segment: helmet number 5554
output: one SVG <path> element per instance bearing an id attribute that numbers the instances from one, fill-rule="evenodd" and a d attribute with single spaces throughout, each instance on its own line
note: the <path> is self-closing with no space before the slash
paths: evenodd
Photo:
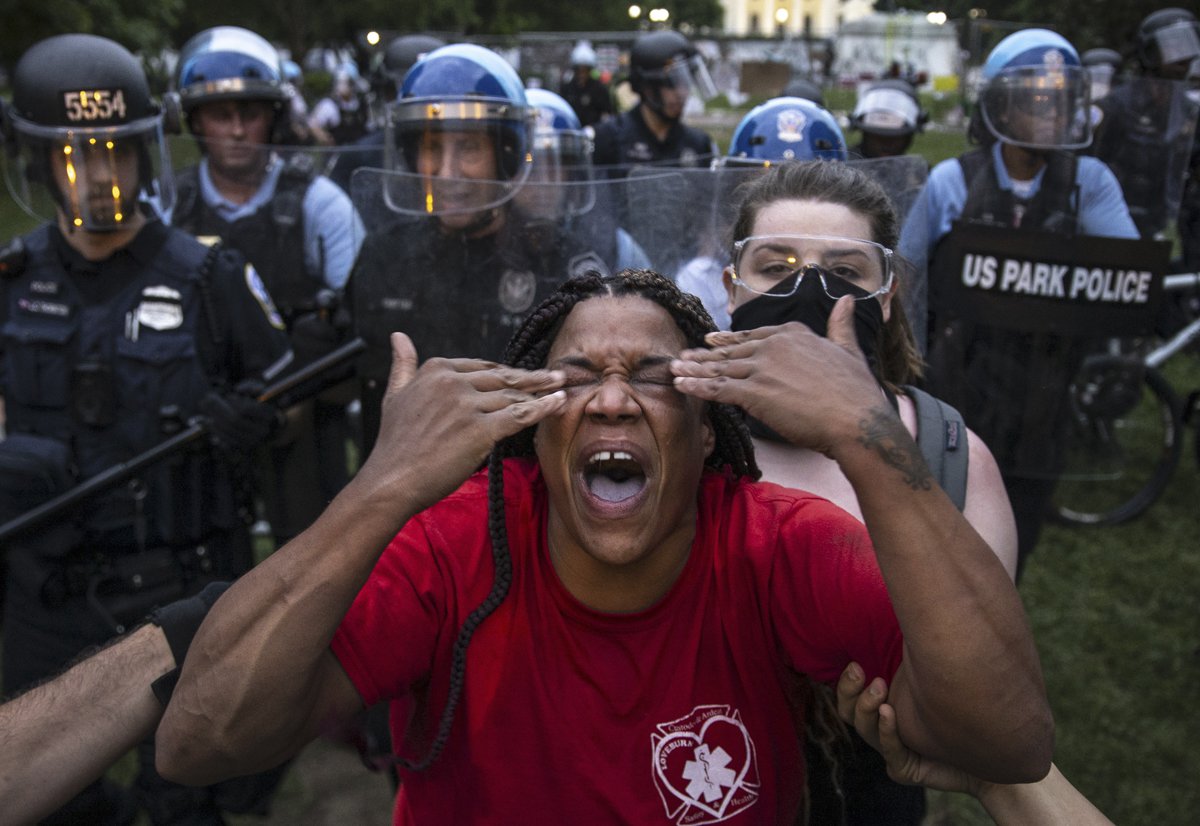
<path id="1" fill-rule="evenodd" d="M 125 118 L 126 108 L 122 90 L 109 90 L 87 90 L 64 92 L 64 102 L 67 120 L 74 122 L 79 121 L 107 120 L 115 116 Z"/>

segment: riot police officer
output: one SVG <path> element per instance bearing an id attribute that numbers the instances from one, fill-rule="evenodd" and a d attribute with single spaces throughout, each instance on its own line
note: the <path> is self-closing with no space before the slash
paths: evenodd
<path id="1" fill-rule="evenodd" d="M 263 37 L 241 27 L 221 26 L 199 32 L 181 49 L 176 83 L 185 118 L 202 151 L 200 162 L 180 172 L 176 181 L 178 196 L 171 223 L 198 236 L 215 236 L 242 252 L 261 274 L 288 327 L 299 361 L 309 361 L 337 343 L 340 301 L 361 237 L 357 216 L 348 196 L 327 178 L 316 173 L 310 157 L 302 153 L 279 154 L 273 145 L 286 133 L 289 114 L 288 91 L 277 52 Z M 263 484 L 268 520 L 277 545 L 282 545 L 306 526 L 347 481 L 347 422 L 345 410 L 351 395 L 344 389 L 293 409 L 289 437 L 271 446 Z"/>
<path id="2" fill-rule="evenodd" d="M 199 413 L 210 417 L 216 441 L 159 462 L 120 487 L 99 493 L 47 527 L 28 531 L 6 544 L 11 571 L 7 589 L 3 667 L 6 694 L 56 672 L 83 649 L 102 642 L 158 605 L 199 590 L 209 579 L 237 577 L 252 563 L 244 479 L 246 451 L 268 437 L 276 422 L 276 411 L 255 400 L 246 384 L 274 378 L 291 356 L 282 320 L 252 266 L 230 249 L 206 246 L 161 222 L 157 211 L 170 207 L 172 186 L 159 106 L 152 100 L 141 64 L 127 49 L 105 38 L 71 33 L 33 45 L 16 64 L 6 130 L 11 141 L 9 180 L 24 207 L 50 221 L 9 245 L 0 290 L 0 386 L 7 414 L 8 437 L 0 445 L 4 482 L 0 504 L 6 513 L 30 508 L 29 493 L 52 494 L 142 453 Z M 158 778 L 146 744 L 137 786 L 154 822 L 220 822 L 217 791 L 182 788 Z M 131 796 L 109 784 L 97 782 L 48 822 L 102 824 L 132 821 Z"/>
<path id="3" fill-rule="evenodd" d="M 1017 522 L 1021 565 L 1035 546 L 1060 467 L 1066 391 L 1083 354 L 1080 342 L 1050 332 L 1025 333 L 955 318 L 954 308 L 936 304 L 950 277 L 938 269 L 944 260 L 944 241 L 958 222 L 1061 234 L 1137 238 L 1136 230 L 1113 173 L 1094 158 L 1070 154 L 1089 143 L 1088 80 L 1074 47 L 1057 33 L 1037 28 L 1021 30 L 1003 39 L 989 54 L 982 73 L 986 82 L 971 131 L 985 146 L 936 165 L 904 224 L 899 251 L 923 273 L 928 266 L 931 307 L 928 329 L 931 392 L 956 406 L 997 457 Z"/>
<path id="4" fill-rule="evenodd" d="M 390 353 L 387 336 L 396 329 L 408 333 L 424 356 L 481 356 L 498 359 L 510 335 L 531 308 L 570 274 L 593 269 L 611 271 L 612 263 L 558 222 L 527 214 L 513 202 L 530 175 L 536 118 L 516 71 L 495 52 L 470 44 L 453 44 L 434 51 L 410 69 L 389 119 L 387 150 L 393 172 L 361 170 L 355 174 L 355 202 L 372 232 L 364 243 L 351 280 L 356 327 L 368 342 L 363 388 L 364 441 L 370 444 L 377 429 L 378 406 L 386 383 Z"/>
<path id="5" fill-rule="evenodd" d="M 1139 72 L 1097 103 L 1098 119 L 1091 153 L 1107 163 L 1117 175 L 1142 238 L 1160 237 L 1171 226 L 1178 212 L 1180 233 L 1186 253 L 1191 250 L 1191 266 L 1200 264 L 1200 147 L 1195 138 L 1197 103 L 1189 98 L 1184 82 L 1190 63 L 1200 55 L 1200 25 L 1192 12 L 1178 8 L 1165 8 L 1149 14 L 1139 26 L 1135 39 L 1135 62 Z"/>
<path id="6" fill-rule="evenodd" d="M 917 133 L 923 129 L 928 119 L 928 114 L 921 105 L 915 88 L 906 80 L 895 78 L 878 81 L 865 87 L 859 95 L 850 118 L 850 126 L 861 133 L 861 141 L 850 150 L 862 158 L 876 158 L 902 155 L 908 152 Z"/>
<path id="7" fill-rule="evenodd" d="M 682 122 L 685 106 L 693 93 L 705 101 L 716 94 L 702 57 L 688 39 L 678 32 L 663 30 L 640 35 L 630 50 L 630 84 L 640 100 L 633 108 L 596 126 L 594 162 L 598 167 L 612 167 L 608 173 L 614 177 L 626 174 L 629 168 L 644 165 L 658 165 L 688 167 L 706 166 L 717 153 L 717 147 L 709 135 Z"/>
<path id="8" fill-rule="evenodd" d="M 561 96 L 576 113 L 582 125 L 586 127 L 595 125 L 614 116 L 611 91 L 606 83 L 594 75 L 597 64 L 597 53 L 588 40 L 580 40 L 573 48 L 569 58 L 570 68 L 569 76 L 563 82 L 560 90 Z"/>

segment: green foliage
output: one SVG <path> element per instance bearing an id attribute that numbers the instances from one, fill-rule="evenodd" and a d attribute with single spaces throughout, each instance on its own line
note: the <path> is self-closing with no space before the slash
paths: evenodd
<path id="1" fill-rule="evenodd" d="M 171 35 L 184 5 L 183 0 L 157 0 L 151 4 L 138 0 L 9 0 L 5 0 L 5 7 L 0 15 L 4 22 L 0 29 L 0 64 L 10 68 L 28 47 L 41 40 L 57 34 L 75 32 L 90 33 L 111 38 L 134 51 L 155 51 L 169 44 Z"/>

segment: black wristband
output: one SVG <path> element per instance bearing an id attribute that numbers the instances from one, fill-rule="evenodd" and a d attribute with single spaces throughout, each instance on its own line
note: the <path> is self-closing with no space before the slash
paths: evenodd
<path id="1" fill-rule="evenodd" d="M 180 668 L 192 641 L 202 622 L 214 603 L 229 586 L 229 582 L 212 582 L 193 597 L 174 602 L 155 610 L 148 616 L 148 620 L 162 629 L 177 666 L 153 682 L 152 688 L 157 698 L 165 705 L 169 700 L 178 679 Z"/>

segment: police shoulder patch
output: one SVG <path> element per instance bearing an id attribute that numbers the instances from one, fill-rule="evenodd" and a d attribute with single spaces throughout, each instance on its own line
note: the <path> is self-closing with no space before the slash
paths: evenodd
<path id="1" fill-rule="evenodd" d="M 251 263 L 247 262 L 245 266 L 245 279 L 248 288 L 259 304 L 272 326 L 280 330 L 285 330 L 285 325 L 283 320 L 259 275 Z"/>

